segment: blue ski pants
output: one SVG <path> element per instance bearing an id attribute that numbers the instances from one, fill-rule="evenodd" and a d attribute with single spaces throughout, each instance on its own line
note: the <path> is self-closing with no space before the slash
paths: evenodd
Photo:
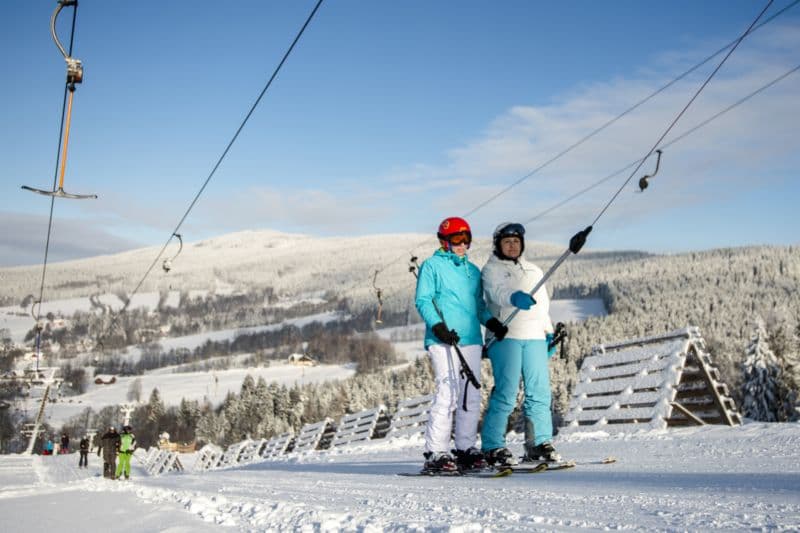
<path id="1" fill-rule="evenodd" d="M 534 428 L 535 440 L 534 445 L 552 441 L 551 392 L 549 374 L 547 347 L 545 340 L 529 340 L 505 339 L 493 344 L 489 350 L 495 384 L 490 396 L 488 407 L 484 417 L 481 436 L 483 452 L 504 447 L 508 420 L 516 405 L 520 379 L 522 378 L 524 389 L 523 411 L 528 425 Z"/>

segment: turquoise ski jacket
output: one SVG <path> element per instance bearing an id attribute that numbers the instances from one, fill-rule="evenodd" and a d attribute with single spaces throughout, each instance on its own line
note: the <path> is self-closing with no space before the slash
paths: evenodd
<path id="1" fill-rule="evenodd" d="M 480 326 L 492 317 L 484 302 L 480 270 L 464 256 L 463 258 L 449 251 L 439 249 L 420 266 L 416 289 L 415 305 L 426 324 L 425 347 L 442 342 L 432 333 L 432 326 L 444 320 L 449 329 L 454 329 L 460 337 L 460 345 L 475 345 L 484 343 Z M 433 303 L 434 299 L 442 315 L 437 312 Z"/>

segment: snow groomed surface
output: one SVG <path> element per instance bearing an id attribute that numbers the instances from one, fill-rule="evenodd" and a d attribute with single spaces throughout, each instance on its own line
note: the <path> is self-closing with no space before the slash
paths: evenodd
<path id="1" fill-rule="evenodd" d="M 513 475 L 500 479 L 441 479 L 434 477 L 399 477 L 398 473 L 418 471 L 422 463 L 422 440 L 397 439 L 297 455 L 231 469 L 191 473 L 192 455 L 182 457 L 187 472 L 150 477 L 136 464 L 130 482 L 115 482 L 100 478 L 97 457 L 91 454 L 89 471 L 77 469 L 77 456 L 34 457 L 0 456 L 0 514 L 3 518 L 3 531 L 65 530 L 104 531 L 205 531 L 228 525 L 231 531 L 286 531 L 303 529 L 321 531 L 406 531 L 458 529 L 464 531 L 542 531 L 588 529 L 707 530 L 795 530 L 800 529 L 800 424 L 749 424 L 739 427 L 706 427 L 644 432 L 633 435 L 579 434 L 555 442 L 560 453 L 578 463 L 577 468 L 538 475 Z M 521 436 L 511 436 L 511 451 L 522 452 Z M 612 455 L 619 459 L 615 464 L 592 464 L 596 459 Z"/>

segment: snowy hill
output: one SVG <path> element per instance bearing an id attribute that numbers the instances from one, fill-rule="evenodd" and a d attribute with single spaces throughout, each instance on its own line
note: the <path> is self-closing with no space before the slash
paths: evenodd
<path id="1" fill-rule="evenodd" d="M 77 456 L 0 456 L 0 510 L 4 531 L 213 531 L 224 525 L 228 531 L 543 531 L 638 529 L 675 531 L 730 530 L 797 530 L 800 526 L 800 425 L 751 423 L 740 427 L 710 427 L 610 436 L 604 434 L 574 435 L 555 443 L 564 456 L 586 462 L 612 455 L 619 460 L 611 465 L 586 464 L 570 470 L 537 474 L 516 474 L 502 479 L 398 477 L 397 473 L 414 471 L 421 466 L 421 440 L 374 441 L 366 445 L 312 453 L 242 467 L 196 474 L 188 470 L 192 456 L 182 456 L 187 472 L 150 477 L 135 462 L 132 480 L 119 482 L 99 478 L 100 466 L 95 455 L 90 456 L 89 470 L 77 470 Z M 518 453 L 522 447 L 519 435 L 511 439 L 511 448 Z"/>
<path id="2" fill-rule="evenodd" d="M 199 242 L 186 242 L 182 252 L 172 263 L 172 270 L 165 274 L 160 262 L 177 254 L 178 244 L 170 245 L 141 288 L 141 292 L 200 289 L 212 292 L 238 290 L 256 286 L 272 286 L 278 294 L 294 294 L 339 288 L 355 299 L 374 298 L 372 283 L 374 270 L 388 266 L 379 279 L 380 286 L 390 295 L 398 289 L 413 286 L 413 277 L 408 273 L 407 264 L 412 250 L 424 260 L 438 245 L 434 235 L 400 234 L 323 238 L 263 230 L 234 233 Z M 56 300 L 99 293 L 130 293 L 155 259 L 161 247 L 152 247 L 105 256 L 48 264 L 45 300 Z M 41 277 L 41 266 L 0 268 L 0 300 L 17 306 L 27 294 L 37 295 Z M 470 255 L 482 265 L 488 253 L 489 239 L 477 239 Z M 538 250 L 536 254 L 552 255 L 564 251 L 558 246 L 530 242 L 527 249 Z"/>

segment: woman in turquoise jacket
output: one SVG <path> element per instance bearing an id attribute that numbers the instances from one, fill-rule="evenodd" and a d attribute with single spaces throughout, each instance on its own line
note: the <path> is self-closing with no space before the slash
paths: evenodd
<path id="1" fill-rule="evenodd" d="M 416 288 L 416 307 L 426 324 L 425 345 L 431 359 L 435 381 L 435 395 L 425 433 L 425 470 L 432 472 L 453 471 L 458 468 L 473 469 L 485 466 L 483 454 L 475 447 L 481 400 L 480 392 L 469 383 L 456 350 L 460 350 L 467 365 L 479 382 L 483 338 L 481 328 L 482 323 L 498 338 L 502 338 L 506 328 L 489 313 L 483 300 L 480 270 L 467 259 L 467 252 L 472 240 L 471 230 L 466 220 L 452 216 L 441 223 L 437 235 L 442 247 L 421 265 Z M 450 455 L 450 441 L 454 412 L 456 460 Z"/>

